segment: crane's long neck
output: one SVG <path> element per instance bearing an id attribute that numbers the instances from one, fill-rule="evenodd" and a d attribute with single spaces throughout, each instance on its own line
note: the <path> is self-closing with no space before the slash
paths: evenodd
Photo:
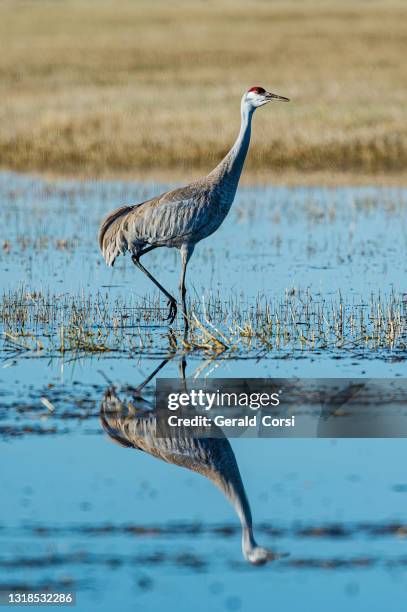
<path id="1" fill-rule="evenodd" d="M 233 146 L 224 158 L 209 176 L 214 178 L 218 189 L 224 203 L 230 206 L 233 201 L 242 171 L 250 143 L 251 131 L 251 122 L 254 109 L 250 109 L 242 100 L 241 111 L 241 127 L 237 138 Z"/>
<path id="2" fill-rule="evenodd" d="M 239 472 L 236 473 L 232 481 L 224 480 L 221 488 L 233 506 L 240 520 L 242 531 L 242 549 L 245 557 L 248 558 L 251 552 L 257 545 L 255 541 L 253 533 L 252 516 L 250 507 L 244 487 Z"/>
<path id="3" fill-rule="evenodd" d="M 257 546 L 253 532 L 252 516 L 250 507 L 237 463 L 233 451 L 226 439 L 223 446 L 220 450 L 220 457 L 217 465 L 217 469 L 208 471 L 205 475 L 209 478 L 217 485 L 233 506 L 240 520 L 242 531 L 242 550 L 245 558 L 251 562 L 258 562 L 268 552 Z"/>

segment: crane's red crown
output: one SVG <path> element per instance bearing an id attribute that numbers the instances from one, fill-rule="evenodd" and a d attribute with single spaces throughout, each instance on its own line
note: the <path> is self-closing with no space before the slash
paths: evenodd
<path id="1" fill-rule="evenodd" d="M 248 94 L 249 92 L 253 92 L 257 94 L 262 94 L 266 93 L 266 90 L 263 88 L 259 86 L 256 86 L 251 88 L 248 90 Z"/>

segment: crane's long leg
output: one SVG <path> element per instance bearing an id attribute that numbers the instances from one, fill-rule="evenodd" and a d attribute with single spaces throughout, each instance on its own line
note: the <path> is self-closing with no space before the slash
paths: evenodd
<path id="1" fill-rule="evenodd" d="M 175 299 L 152 275 L 141 263 L 139 259 L 143 255 L 157 247 L 155 246 L 150 246 L 138 253 L 133 255 L 132 258 L 133 263 L 147 276 L 168 299 L 168 303 L 170 307 L 168 317 L 169 323 L 172 324 L 177 314 L 177 303 Z"/>
<path id="2" fill-rule="evenodd" d="M 182 266 L 179 289 L 180 289 L 182 304 L 182 309 L 185 327 L 185 332 L 187 332 L 189 328 L 189 323 L 187 314 L 186 301 L 186 292 L 185 281 L 187 265 L 190 258 L 192 254 L 194 249 L 194 245 L 183 245 L 180 250 L 181 256 Z"/>

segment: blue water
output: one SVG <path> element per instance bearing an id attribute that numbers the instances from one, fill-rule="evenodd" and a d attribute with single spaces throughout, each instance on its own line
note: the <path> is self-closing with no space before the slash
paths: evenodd
<path id="1" fill-rule="evenodd" d="M 242 557 L 237 516 L 219 490 L 203 476 L 161 461 L 139 451 L 115 446 L 99 426 L 99 407 L 108 384 L 138 386 L 166 355 L 164 348 L 131 356 L 109 355 L 77 358 L 9 352 L 3 345 L 0 356 L 0 437 L 2 468 L 0 475 L 0 585 L 18 584 L 71 588 L 77 592 L 77 610 L 208 610 L 248 610 L 256 609 L 362 611 L 403 610 L 407 590 L 406 503 L 407 479 L 403 460 L 407 451 L 405 440 L 233 439 L 232 443 L 252 509 L 258 542 L 287 555 L 264 567 L 251 567 Z M 253 301 L 258 293 L 277 298 L 292 288 L 308 289 L 327 298 L 340 292 L 345 301 L 359 303 L 378 290 L 384 295 L 406 291 L 406 189 L 389 188 L 326 188 L 242 187 L 228 219 L 216 234 L 196 248 L 189 270 L 189 289 L 196 298 L 217 293 L 225 300 L 234 295 Z M 3 172 L 0 176 L 0 219 L 1 223 L 0 282 L 5 292 L 22 286 L 28 291 L 48 290 L 58 293 L 103 291 L 136 299 L 154 291 L 126 257 L 112 270 L 106 268 L 97 250 L 97 226 L 104 214 L 118 205 L 141 200 L 166 189 L 166 185 L 98 182 L 48 181 Z M 197 352 L 188 355 L 187 376 L 220 377 L 405 377 L 405 357 L 399 353 L 362 351 L 338 355 L 310 352 L 252 356 L 226 353 L 216 358 Z M 147 256 L 144 263 L 175 293 L 180 265 L 176 253 L 164 250 Z M 166 365 L 163 376 L 179 376 L 179 355 Z M 322 531 L 332 525 L 340 526 L 342 537 Z M 40 400 L 44 397 L 53 403 L 53 412 Z M 154 382 L 144 391 L 151 400 Z M 308 527 L 313 535 L 300 535 Z"/>
<path id="2" fill-rule="evenodd" d="M 199 296 L 208 291 L 215 293 L 220 290 L 225 301 L 231 292 L 238 295 L 242 292 L 250 298 L 261 292 L 278 296 L 291 288 L 321 290 L 325 297 L 340 290 L 343 296 L 368 297 L 371 291 L 406 291 L 405 258 L 399 256 L 407 247 L 406 209 L 407 203 L 407 190 L 399 188 L 349 187 L 332 188 L 308 187 L 270 187 L 241 187 L 228 217 L 220 229 L 208 239 L 198 244 L 191 261 L 188 273 L 190 290 Z M 152 284 L 135 269 L 129 258 L 119 258 L 114 269 L 105 267 L 98 250 L 97 231 L 101 220 L 107 213 L 121 205 L 139 202 L 167 189 L 171 185 L 109 182 L 45 181 L 4 172 L 0 174 L 1 221 L 4 228 L 1 238 L 10 242 L 10 251 L 3 249 L 0 258 L 0 280 L 4 289 L 14 288 L 18 282 L 30 289 L 66 292 L 106 288 L 113 292 L 131 292 L 138 296 L 153 292 Z M 178 281 L 179 257 L 177 252 L 164 249 L 152 252 L 143 260 L 175 294 Z"/>
<path id="3" fill-rule="evenodd" d="M 3 529 L 1 559 L 46 559 L 53 555 L 62 556 L 62 562 L 40 567 L 2 568 L 2 581 L 26 581 L 33 584 L 70 578 L 78 588 L 78 610 L 88 610 L 97 604 L 106 611 L 118 602 L 125 609 L 131 609 L 135 601 L 151 610 L 159 610 L 164 602 L 181 610 L 188 610 L 199 594 L 195 607 L 204 610 L 209 598 L 215 605 L 228 609 L 232 597 L 240 601 L 242 609 L 252 609 L 251 605 L 264 605 L 264 598 L 269 596 L 280 609 L 301 609 L 304 599 L 312 596 L 316 609 L 324 609 L 329 601 L 333 609 L 341 610 L 344 601 L 354 611 L 365 605 L 378 610 L 389 601 L 395 602 L 391 609 L 400 610 L 398 599 L 407 587 L 405 539 L 394 535 L 373 538 L 351 527 L 359 522 L 377 525 L 405 520 L 404 496 L 394 485 L 405 482 L 404 456 L 405 442 L 398 440 L 336 440 L 248 440 L 232 441 L 253 510 L 259 542 L 291 556 L 262 568 L 252 568 L 241 559 L 239 532 L 226 537 L 211 534 L 142 536 L 120 533 L 122 526 L 221 525 L 236 527 L 237 520 L 232 510 L 214 486 L 199 475 L 160 462 L 143 453 L 118 447 L 102 436 L 88 433 L 79 425 L 75 432 L 54 438 L 27 438 L 4 444 L 2 450 L 3 465 L 10 466 L 1 475 L 0 481 L 3 494 L 1 517 Z M 298 525 L 317 526 L 325 523 L 349 526 L 350 536 L 343 538 L 317 537 L 299 537 L 292 533 Z M 328 563 L 367 558 L 366 565 L 351 567 L 297 567 L 289 563 L 309 561 Z M 95 535 L 82 534 L 80 530 L 108 525 L 119 533 Z M 285 531 L 285 535 L 274 537 L 261 533 L 263 523 Z M 201 565 L 191 568 L 182 564 L 183 554 L 192 555 Z M 38 527 L 50 529 L 50 534 L 36 534 Z M 76 553 L 77 561 L 68 561 Z"/>

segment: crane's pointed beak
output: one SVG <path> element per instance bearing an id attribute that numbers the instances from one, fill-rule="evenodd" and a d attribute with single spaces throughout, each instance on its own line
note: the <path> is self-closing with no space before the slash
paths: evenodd
<path id="1" fill-rule="evenodd" d="M 288 102 L 289 100 L 290 102 L 289 98 L 282 96 L 269 92 L 267 92 L 266 95 L 266 100 L 269 101 L 276 100 Z"/>

